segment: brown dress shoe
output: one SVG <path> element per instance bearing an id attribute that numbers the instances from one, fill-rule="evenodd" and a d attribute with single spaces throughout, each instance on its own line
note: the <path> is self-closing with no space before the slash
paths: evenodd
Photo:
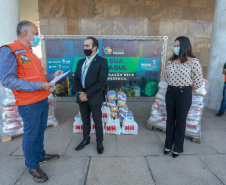
<path id="1" fill-rule="evenodd" d="M 46 154 L 46 156 L 42 159 L 38 159 L 38 162 L 41 163 L 46 162 L 50 162 L 55 161 L 59 159 L 59 155 L 58 154 L 54 154 L 50 155 L 51 154 Z"/>
<path id="2" fill-rule="evenodd" d="M 42 183 L 48 180 L 48 176 L 42 171 L 40 167 L 36 167 L 36 168 L 29 170 L 29 174 L 32 178 L 33 176 L 34 181 L 38 183 Z"/>

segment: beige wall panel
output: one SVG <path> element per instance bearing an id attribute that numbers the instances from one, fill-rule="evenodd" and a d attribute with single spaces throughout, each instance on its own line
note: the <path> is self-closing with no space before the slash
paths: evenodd
<path id="1" fill-rule="evenodd" d="M 208 22 L 204 22 L 203 25 L 203 37 L 210 38 L 211 38 L 212 30 L 212 23 Z"/>
<path id="2" fill-rule="evenodd" d="M 126 19 L 125 17 L 124 19 L 114 20 L 113 23 L 113 35 L 130 35 L 130 28 L 129 30 L 130 26 L 129 28 L 130 23 L 129 18 Z"/>
<path id="3" fill-rule="evenodd" d="M 172 21 L 160 21 L 159 34 L 163 36 L 167 35 L 165 36 L 170 36 L 174 34 L 174 25 Z"/>
<path id="4" fill-rule="evenodd" d="M 63 17 L 62 17 L 58 19 L 53 19 L 49 20 L 49 26 L 50 30 L 49 34 L 52 35 L 66 35 L 67 33 L 67 19 Z"/>
<path id="5" fill-rule="evenodd" d="M 159 35 L 159 30 L 160 22 L 158 21 L 149 21 L 148 24 L 148 36 L 159 36 L 160 34 Z"/>
<path id="6" fill-rule="evenodd" d="M 203 35 L 203 33 L 204 27 L 202 22 L 189 22 L 189 37 L 202 37 Z"/>
<path id="7" fill-rule="evenodd" d="M 98 22 L 96 20 L 92 19 L 81 19 L 79 25 L 79 35 L 95 35 L 97 34 L 98 26 Z"/>
<path id="8" fill-rule="evenodd" d="M 104 6 L 103 4 L 99 4 L 95 3 L 96 4 L 92 4 L 88 5 L 88 13 L 89 17 L 96 18 L 103 18 L 104 16 Z"/>
<path id="9" fill-rule="evenodd" d="M 184 8 L 182 7 L 170 6 L 172 7 L 169 7 L 168 15 L 168 19 L 171 21 L 178 21 L 183 20 L 184 12 Z"/>
<path id="10" fill-rule="evenodd" d="M 209 52 L 210 46 L 210 38 L 200 38 L 198 37 L 194 39 L 194 48 L 192 48 L 196 51 L 205 51 Z"/>
<path id="11" fill-rule="evenodd" d="M 182 35 L 189 37 L 195 54 L 199 58 L 202 65 L 207 69 L 208 63 L 208 57 L 212 27 L 215 0 L 113 0 L 38 0 L 39 6 L 40 29 L 42 34 L 57 34 L 74 35 L 78 34 L 97 35 L 138 35 L 161 36 L 165 35 L 169 37 L 167 52 L 167 58 L 171 56 L 173 51 L 173 46 L 175 38 Z"/>
<path id="12" fill-rule="evenodd" d="M 188 36 L 188 31 L 189 23 L 187 22 L 174 22 L 174 35 L 173 35 L 174 37 L 183 36 Z"/>
<path id="13" fill-rule="evenodd" d="M 67 22 L 67 35 L 78 35 L 79 33 L 79 20 L 77 19 L 68 19 Z"/>
<path id="14" fill-rule="evenodd" d="M 113 35 L 113 29 L 114 31 L 113 24 L 113 20 L 109 19 L 108 20 L 104 19 L 102 19 L 98 21 L 98 30 L 97 35 Z"/>
<path id="15" fill-rule="evenodd" d="M 107 17 L 119 17 L 120 15 L 120 5 L 118 4 L 108 4 L 104 5 L 104 16 Z"/>

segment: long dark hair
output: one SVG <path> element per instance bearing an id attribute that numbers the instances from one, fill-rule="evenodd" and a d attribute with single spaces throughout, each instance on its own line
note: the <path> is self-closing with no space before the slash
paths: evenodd
<path id="1" fill-rule="evenodd" d="M 195 58 L 195 57 L 192 51 L 192 48 L 189 38 L 184 36 L 180 36 L 175 39 L 175 41 L 179 41 L 180 45 L 180 48 L 179 55 L 176 55 L 174 52 L 173 55 L 168 59 L 171 61 L 173 61 L 179 58 L 181 62 L 181 63 L 185 63 L 187 61 L 187 57 Z"/>

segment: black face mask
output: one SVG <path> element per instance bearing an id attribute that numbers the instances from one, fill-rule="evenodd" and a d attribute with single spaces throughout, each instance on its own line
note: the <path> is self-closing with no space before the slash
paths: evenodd
<path id="1" fill-rule="evenodd" d="M 92 49 L 84 49 L 84 53 L 86 56 L 90 56 L 92 53 L 93 52 Z"/>

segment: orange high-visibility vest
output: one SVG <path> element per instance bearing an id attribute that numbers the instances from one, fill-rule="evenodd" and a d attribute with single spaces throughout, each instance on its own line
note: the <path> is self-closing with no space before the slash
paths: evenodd
<path id="1" fill-rule="evenodd" d="M 14 53 L 17 59 L 18 67 L 17 74 L 17 78 L 26 79 L 24 80 L 35 82 L 47 82 L 40 59 L 34 54 L 33 55 L 32 49 L 28 48 L 21 43 L 15 39 L 14 43 L 2 46 L 2 47 L 7 46 L 11 48 L 11 49 Z M 16 99 L 15 105 L 19 106 L 22 105 L 26 105 L 38 102 L 43 100 L 49 96 L 49 91 L 43 90 L 31 92 L 20 91 L 16 90 L 12 90 L 12 91 L 15 96 L 15 101 Z"/>

